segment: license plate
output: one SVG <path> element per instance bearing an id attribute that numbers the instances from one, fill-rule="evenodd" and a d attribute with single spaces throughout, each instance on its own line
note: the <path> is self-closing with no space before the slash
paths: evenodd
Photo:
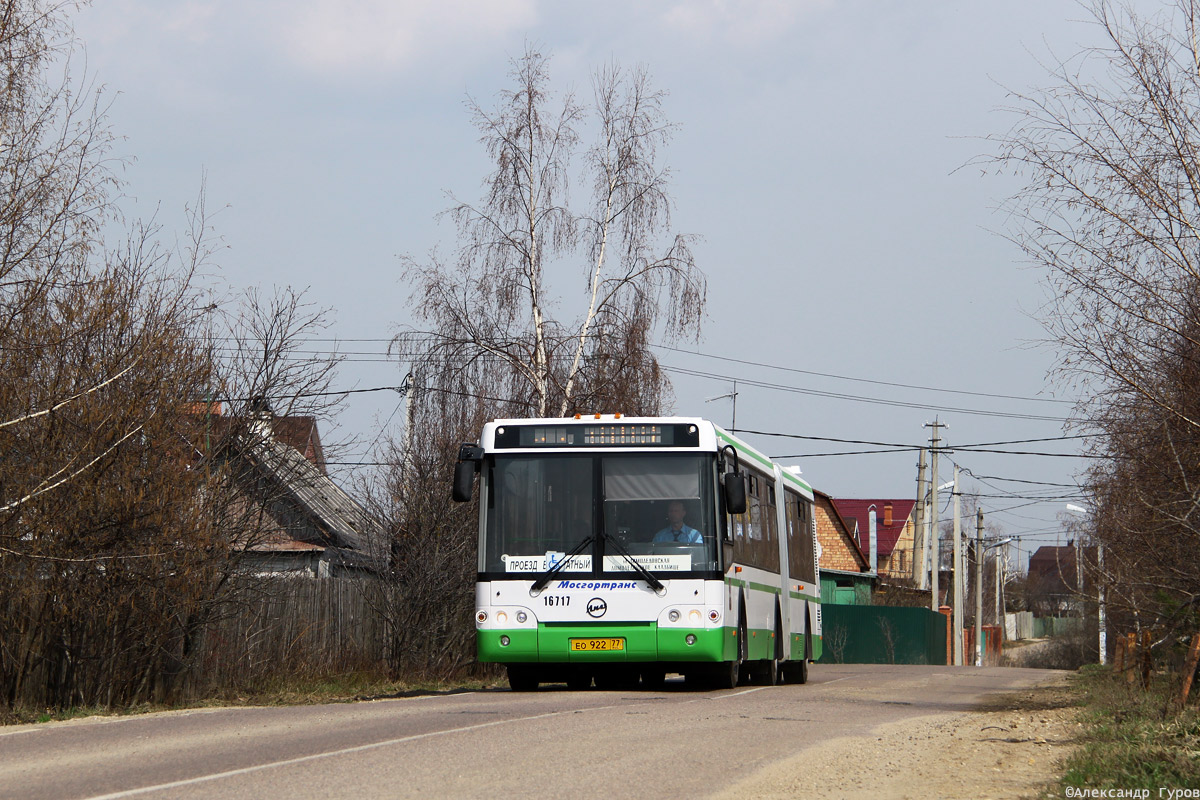
<path id="1" fill-rule="evenodd" d="M 614 638 L 573 638 L 569 640 L 570 649 L 573 651 L 620 651 L 624 650 L 625 640 L 621 638 L 612 637 Z"/>

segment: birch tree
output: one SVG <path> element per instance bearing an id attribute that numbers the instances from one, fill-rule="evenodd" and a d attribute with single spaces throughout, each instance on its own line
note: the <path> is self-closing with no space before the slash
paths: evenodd
<path id="1" fill-rule="evenodd" d="M 557 99 L 551 90 L 547 57 L 531 48 L 512 64 L 513 89 L 503 91 L 494 110 L 469 101 L 473 119 L 495 168 L 485 181 L 480 203 L 456 202 L 450 211 L 460 238 L 455 262 L 406 260 L 406 277 L 415 284 L 411 305 L 428 330 L 404 332 L 397 340 L 401 353 L 420 352 L 420 361 L 459 375 L 471 374 L 520 413 L 547 416 L 604 408 L 632 413 L 658 412 L 669 386 L 649 348 L 656 336 L 668 340 L 698 335 L 706 296 L 706 280 L 696 265 L 687 236 L 670 233 L 669 171 L 658 163 L 659 150 L 669 141 L 673 128 L 663 113 L 664 93 L 653 87 L 644 69 L 603 68 L 593 78 L 591 103 L 586 107 L 570 92 Z M 584 149 L 583 134 L 594 129 L 594 141 Z M 584 194 L 586 200 L 572 203 L 572 192 Z M 636 407 L 616 407 L 632 399 Z"/>
<path id="2" fill-rule="evenodd" d="M 669 401 L 669 383 L 651 348 L 654 342 L 699 336 L 707 285 L 690 249 L 692 238 L 671 232 L 670 173 L 658 160 L 674 129 L 663 112 L 665 94 L 653 87 L 645 70 L 609 66 L 594 74 L 589 101 L 552 92 L 548 58 L 531 48 L 511 64 L 512 88 L 501 93 L 494 108 L 467 103 L 493 167 L 478 203 L 456 200 L 448 212 L 458 232 L 458 245 L 451 261 L 405 259 L 405 277 L 414 285 L 410 301 L 421 326 L 406 330 L 393 342 L 393 356 L 414 367 L 405 438 L 389 440 L 381 457 L 394 466 L 382 474 L 371 499 L 391 535 L 393 667 L 443 677 L 473 664 L 470 605 L 477 510 L 449 500 L 450 475 L 459 443 L 477 436 L 484 420 L 502 416 L 561 416 L 579 412 L 661 413 Z"/>

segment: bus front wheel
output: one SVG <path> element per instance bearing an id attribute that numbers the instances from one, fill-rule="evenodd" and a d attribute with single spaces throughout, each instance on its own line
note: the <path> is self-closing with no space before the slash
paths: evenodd
<path id="1" fill-rule="evenodd" d="M 539 680 L 537 674 L 531 669 L 527 667 L 513 666 L 507 666 L 508 680 L 511 690 L 517 692 L 537 691 L 539 684 Z"/>
<path id="2" fill-rule="evenodd" d="M 708 682 L 712 689 L 722 690 L 735 688 L 738 684 L 740 671 L 740 664 L 736 660 L 712 665 L 712 669 Z"/>

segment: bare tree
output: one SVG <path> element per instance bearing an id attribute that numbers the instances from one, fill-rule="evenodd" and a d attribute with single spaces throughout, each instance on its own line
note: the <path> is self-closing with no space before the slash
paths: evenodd
<path id="1" fill-rule="evenodd" d="M 394 342 L 393 355 L 413 363 L 414 391 L 404 440 L 390 442 L 383 457 L 394 464 L 371 493 L 380 516 L 387 519 L 393 571 L 388 618 L 396 620 L 392 657 L 396 670 L 445 675 L 472 663 L 471 583 L 474 579 L 476 507 L 451 504 L 448 489 L 457 448 L 493 416 L 564 415 L 578 411 L 617 410 L 630 414 L 658 414 L 669 401 L 669 384 L 651 348 L 653 341 L 698 335 L 706 294 L 706 280 L 696 266 L 686 236 L 670 234 L 669 172 L 658 164 L 658 155 L 673 131 L 662 110 L 664 95 L 653 88 L 644 70 L 603 69 L 595 76 L 589 112 L 570 93 L 558 100 L 551 93 L 547 58 L 532 48 L 512 64 L 515 88 L 502 94 L 495 110 L 468 103 L 494 167 L 480 204 L 457 201 L 449 213 L 458 227 L 459 245 L 454 262 L 405 260 L 405 275 L 416 285 L 410 301 L 426 330 L 405 330 Z M 582 132 L 593 122 L 595 141 L 581 151 Z M 583 190 L 583 204 L 571 203 L 573 188 Z"/>
<path id="2" fill-rule="evenodd" d="M 707 288 L 684 235 L 669 235 L 664 246 L 659 241 L 670 222 L 669 172 L 657 164 L 658 149 L 668 141 L 672 128 L 662 112 L 663 93 L 653 89 L 644 70 L 624 71 L 614 66 L 598 72 L 593 82 L 593 113 L 589 118 L 572 94 L 557 104 L 550 93 L 548 59 L 531 48 L 512 67 L 516 89 L 504 92 L 494 112 L 469 103 L 482 141 L 495 164 L 480 205 L 458 202 L 451 212 L 461 237 L 456 263 L 406 261 L 406 275 L 416 284 L 412 305 L 431 330 L 405 332 L 397 342 L 421 350 L 424 360 L 479 378 L 496 377 L 476 386 L 511 400 L 516 407 L 541 416 L 568 414 L 585 398 L 588 403 L 630 400 L 638 406 L 622 409 L 631 413 L 657 410 L 667 383 L 649 347 L 656 333 L 668 338 L 698 334 Z M 572 271 L 583 279 L 576 311 L 554 287 L 569 282 Z M 576 168 L 590 198 L 581 208 L 569 206 L 569 191 Z M 577 164 L 581 129 L 590 118 L 597 124 L 596 140 Z"/>
<path id="3" fill-rule="evenodd" d="M 112 137 L 105 124 L 99 95 L 70 76 L 73 36 L 66 12 L 77 4 L 14 0 L 0 6 L 0 370 L 0 568 L 0 706 L 116 705 L 172 695 L 194 662 L 197 643 L 237 565 L 238 538 L 230 533 L 231 471 L 213 460 L 207 444 L 216 433 L 205 410 L 228 389 L 275 397 L 287 408 L 327 403 L 329 366 L 295 361 L 298 337 L 310 333 L 321 314 L 308 310 L 294 293 L 268 303 L 250 303 L 243 322 L 233 325 L 233 357 L 220 350 L 228 340 L 213 338 L 215 301 L 200 279 L 211 254 L 202 202 L 193 210 L 191 238 L 182 248 L 164 247 L 156 225 L 134 225 L 124 242 L 110 247 L 100 237 L 101 224 L 116 217 L 108 152 Z"/>
<path id="4" fill-rule="evenodd" d="M 1013 236 L 1028 256 L 1045 270 L 1049 300 L 1043 311 L 1046 326 L 1061 353 L 1060 376 L 1086 390 L 1076 412 L 1076 427 L 1099 434 L 1091 453 L 1098 458 L 1087 479 L 1095 499 L 1094 536 L 1106 545 L 1113 611 L 1182 630 L 1196 626 L 1200 576 L 1192 554 L 1200 543 L 1195 517 L 1200 504 L 1200 408 L 1195 401 L 1195 379 L 1200 376 L 1200 172 L 1197 167 L 1200 139 L 1200 2 L 1181 0 L 1142 17 L 1131 4 L 1097 0 L 1089 6 L 1101 43 L 1051 67 L 1052 86 L 1041 92 L 1016 95 L 1017 124 L 999 141 L 999 163 L 1025 178 L 1025 187 L 1009 205 L 1020 224 Z"/>

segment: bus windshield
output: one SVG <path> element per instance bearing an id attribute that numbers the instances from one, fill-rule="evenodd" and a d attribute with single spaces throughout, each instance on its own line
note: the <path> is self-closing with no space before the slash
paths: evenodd
<path id="1" fill-rule="evenodd" d="M 715 454 L 684 453 L 587 453 L 496 456 L 487 466 L 486 522 L 480 560 L 481 572 L 535 575 L 555 566 L 589 536 L 594 541 L 557 569 L 561 574 L 636 574 L 635 568 L 621 552 L 622 548 L 645 569 L 668 578 L 671 573 L 717 570 L 717 539 L 715 507 Z"/>

